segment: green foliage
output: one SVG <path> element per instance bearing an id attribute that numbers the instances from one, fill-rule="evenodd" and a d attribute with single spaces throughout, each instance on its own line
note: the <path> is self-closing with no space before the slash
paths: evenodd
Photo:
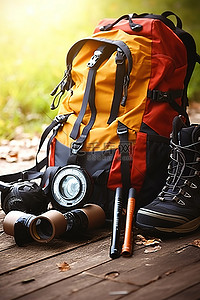
<path id="1" fill-rule="evenodd" d="M 171 10 L 178 14 L 183 20 L 183 27 L 193 35 L 196 41 L 198 52 L 200 52 L 200 37 L 199 33 L 200 25 L 199 15 L 200 7 L 200 2 L 195 0 L 167 0 L 163 1 L 153 0 L 108 0 L 104 1 L 80 0 L 1 0 L 0 21 L 0 51 L 1 61 L 0 84 L 0 108 L 1 112 L 0 125 L 0 138 L 4 137 L 13 138 L 15 134 L 15 128 L 19 125 L 26 125 L 28 131 L 40 131 L 42 126 L 55 116 L 58 111 L 50 111 L 50 105 L 52 98 L 49 94 L 62 77 L 65 67 L 65 56 L 71 45 L 80 38 L 90 35 L 98 21 L 103 18 L 108 17 L 114 18 L 129 13 L 138 13 L 146 12 L 159 14 L 166 10 Z M 189 88 L 189 94 L 190 98 L 200 102 L 200 85 L 199 66 L 196 67 Z"/>

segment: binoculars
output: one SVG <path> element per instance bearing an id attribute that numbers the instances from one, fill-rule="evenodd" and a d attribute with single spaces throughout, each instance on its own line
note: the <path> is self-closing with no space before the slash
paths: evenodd
<path id="1" fill-rule="evenodd" d="M 56 210 L 50 210 L 38 216 L 32 214 L 28 214 L 21 211 L 10 211 L 5 217 L 3 224 L 3 228 L 5 233 L 9 235 L 14 236 L 16 244 L 19 246 L 22 246 L 30 241 L 34 240 L 40 243 L 47 243 L 51 241 L 54 237 L 58 237 L 67 232 L 75 234 L 100 227 L 105 223 L 105 213 L 103 209 L 99 206 L 94 204 L 86 204 L 83 208 L 79 209 L 75 209 L 63 214 Z"/>

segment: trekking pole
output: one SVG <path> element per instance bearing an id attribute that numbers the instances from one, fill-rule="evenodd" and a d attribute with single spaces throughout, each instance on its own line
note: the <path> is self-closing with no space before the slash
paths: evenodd
<path id="1" fill-rule="evenodd" d="M 113 224 L 112 235 L 110 251 L 110 256 L 113 260 L 114 259 L 119 257 L 121 253 L 120 240 L 121 223 L 122 215 L 122 188 L 118 187 L 117 189 L 116 187 L 115 198 L 114 209 Z"/>
<path id="2" fill-rule="evenodd" d="M 129 191 L 127 207 L 126 220 L 125 232 L 124 241 L 122 248 L 122 255 L 125 256 L 131 256 L 132 254 L 133 236 L 133 221 L 135 206 L 135 190 L 134 188 L 130 188 Z"/>

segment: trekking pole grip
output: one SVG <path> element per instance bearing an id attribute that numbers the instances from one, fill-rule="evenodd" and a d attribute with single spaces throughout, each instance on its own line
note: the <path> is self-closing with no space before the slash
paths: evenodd
<path id="1" fill-rule="evenodd" d="M 128 201 L 127 208 L 126 222 L 125 231 L 124 242 L 122 248 L 122 255 L 125 256 L 131 256 L 132 254 L 133 236 L 133 221 L 135 206 L 135 190 L 134 188 L 130 188 L 129 191 Z"/>
<path id="2" fill-rule="evenodd" d="M 121 253 L 120 244 L 120 234 L 121 228 L 122 210 L 122 188 L 118 187 L 116 190 L 115 195 L 114 209 L 113 224 L 112 235 L 110 251 L 110 256 L 113 260 L 114 259 L 119 257 Z"/>

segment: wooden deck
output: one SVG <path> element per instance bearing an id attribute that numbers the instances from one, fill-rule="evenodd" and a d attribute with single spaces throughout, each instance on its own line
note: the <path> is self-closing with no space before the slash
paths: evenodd
<path id="1" fill-rule="evenodd" d="M 31 243 L 23 247 L 19 247 L 14 243 L 14 238 L 5 234 L 2 228 L 2 222 L 5 214 L 1 211 L 0 252 L 1 250 L 0 261 L 0 300 L 13 299 L 74 299 L 79 300 L 84 299 L 126 299 L 124 300 L 133 299 L 174 299 L 179 300 L 188 299 L 192 300 L 196 299 L 200 299 L 200 249 L 197 243 L 200 239 L 200 229 L 192 234 L 183 237 L 163 238 L 159 242 L 159 247 L 149 246 L 145 246 L 139 238 L 138 234 L 142 234 L 147 238 L 142 232 L 135 231 L 135 240 L 133 256 L 129 258 L 121 257 L 112 261 L 109 256 L 109 251 L 111 235 L 111 230 L 110 226 L 86 234 L 80 239 L 67 240 L 62 238 L 54 240 L 47 244 L 40 244 L 36 242 Z"/>

